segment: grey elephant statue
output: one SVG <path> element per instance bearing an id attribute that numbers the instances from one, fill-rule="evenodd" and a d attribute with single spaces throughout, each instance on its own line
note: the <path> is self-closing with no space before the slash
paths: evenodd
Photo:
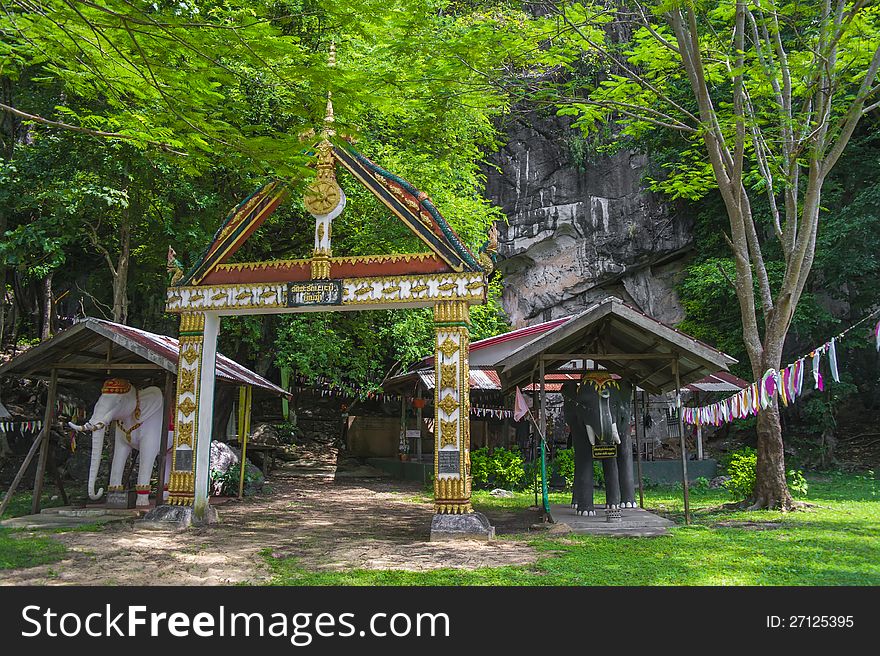
<path id="1" fill-rule="evenodd" d="M 606 489 L 606 509 L 636 508 L 632 467 L 632 447 L 629 428 L 632 411 L 632 385 L 622 380 L 616 380 L 606 372 L 594 372 L 586 375 L 579 386 L 573 382 L 566 382 L 562 387 L 564 417 L 571 430 L 575 457 L 575 477 L 572 498 L 572 506 L 579 515 L 595 515 L 593 454 L 614 453 L 611 457 L 601 457 Z"/>
<path id="2" fill-rule="evenodd" d="M 94 491 L 102 452 L 105 432 L 112 422 L 117 421 L 117 427 L 110 478 L 110 492 L 123 492 L 122 477 L 126 461 L 133 448 L 140 451 L 137 486 L 137 506 L 145 506 L 149 504 L 150 479 L 154 463 L 167 434 L 163 425 L 163 392 L 157 387 L 136 388 L 127 380 L 115 378 L 104 381 L 102 393 L 93 410 L 92 416 L 84 425 L 68 424 L 75 432 L 92 432 L 92 447 L 88 486 L 89 499 L 96 500 L 102 496 L 104 488 Z M 166 467 L 166 483 L 170 468 Z"/>

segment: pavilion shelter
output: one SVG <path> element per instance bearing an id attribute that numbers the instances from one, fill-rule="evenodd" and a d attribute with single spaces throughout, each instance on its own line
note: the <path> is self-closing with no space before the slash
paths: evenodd
<path id="1" fill-rule="evenodd" d="M 38 449 L 39 453 L 33 499 L 32 513 L 39 512 L 40 498 L 50 442 L 48 436 L 56 417 L 57 390 L 59 386 L 75 392 L 86 399 L 95 399 L 100 393 L 102 382 L 108 377 L 123 377 L 139 387 L 155 385 L 163 389 L 165 425 L 169 425 L 174 404 L 178 365 L 179 343 L 177 339 L 108 321 L 88 317 L 8 361 L 0 365 L 0 380 L 6 377 L 49 380 L 49 387 L 42 429 L 34 440 L 22 466 L 3 502 L 3 510 Z M 218 385 L 234 386 L 240 389 L 239 398 L 246 402 L 249 416 L 251 400 L 255 394 L 258 398 L 290 396 L 286 391 L 238 363 L 218 353 L 216 360 L 216 380 Z M 159 458 L 159 482 L 164 478 L 165 458 Z M 156 496 L 158 506 L 162 503 L 161 491 Z"/>
<path id="2" fill-rule="evenodd" d="M 472 448 L 509 444 L 512 412 L 504 395 L 495 365 L 517 349 L 572 318 L 567 316 L 472 342 L 469 347 L 469 384 L 471 427 L 470 439 Z M 401 418 L 402 428 L 409 433 L 409 456 L 419 462 L 433 451 L 433 430 L 425 426 L 421 417 L 432 417 L 436 389 L 435 356 L 428 356 L 415 363 L 406 371 L 386 378 L 382 383 L 383 392 L 400 394 L 402 398 Z M 415 423 L 407 421 L 408 405 L 414 409 Z"/>
<path id="3" fill-rule="evenodd" d="M 632 383 L 633 387 L 658 395 L 674 391 L 680 438 L 682 474 L 686 521 L 689 521 L 687 459 L 681 410 L 681 388 L 730 367 L 736 360 L 706 344 L 644 314 L 615 297 L 608 297 L 537 338 L 525 344 L 499 362 L 496 367 L 504 391 L 531 385 L 537 386 L 539 401 L 538 430 L 546 435 L 548 377 L 550 373 L 583 373 L 602 368 Z M 642 493 L 641 460 L 639 456 L 639 488 Z M 637 454 L 641 451 L 638 433 L 636 438 Z"/>

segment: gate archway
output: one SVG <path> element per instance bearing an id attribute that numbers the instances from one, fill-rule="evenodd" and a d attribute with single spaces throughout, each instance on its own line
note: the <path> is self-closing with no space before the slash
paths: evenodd
<path id="1" fill-rule="evenodd" d="M 457 537 L 491 537 L 494 531 L 485 517 L 471 508 L 469 405 L 469 305 L 485 303 L 490 259 L 484 255 L 478 258 L 465 246 L 425 193 L 367 159 L 346 142 L 334 143 L 332 103 L 328 100 L 324 131 L 314 150 L 317 175 L 304 193 L 304 206 L 315 219 L 313 255 L 308 259 L 239 263 L 229 263 L 231 257 L 288 195 L 288 186 L 276 180 L 267 184 L 230 211 L 205 252 L 187 273 L 176 267 L 166 298 L 166 311 L 180 315 L 180 364 L 178 372 L 175 420 L 176 429 L 169 489 L 171 507 L 153 512 L 173 520 L 190 514 L 196 521 L 211 521 L 207 496 L 216 350 L 221 316 L 254 314 L 434 307 L 435 396 L 434 513 L 431 539 Z M 337 165 L 343 167 L 416 235 L 429 250 L 419 253 L 335 258 L 332 252 L 332 221 L 345 210 L 346 197 L 336 178 Z"/>

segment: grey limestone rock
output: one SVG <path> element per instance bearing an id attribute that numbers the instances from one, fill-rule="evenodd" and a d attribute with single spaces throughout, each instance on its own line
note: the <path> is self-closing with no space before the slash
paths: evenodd
<path id="1" fill-rule="evenodd" d="M 432 521 L 430 541 L 459 540 L 476 540 L 489 541 L 494 539 L 495 529 L 484 514 L 477 512 L 473 512 L 465 514 L 435 514 Z"/>
<path id="2" fill-rule="evenodd" d="M 508 144 L 492 158 L 496 168 L 487 169 L 487 196 L 506 213 L 510 225 L 499 225 L 499 267 L 505 277 L 503 304 L 514 325 L 518 327 L 578 312 L 609 295 L 619 296 L 642 311 L 664 322 L 675 323 L 684 317 L 674 289 L 680 278 L 685 256 L 692 246 L 692 221 L 645 189 L 642 179 L 648 161 L 644 155 L 624 150 L 578 167 L 568 146 L 575 134 L 567 117 L 541 116 L 533 112 L 516 119 L 507 129 Z"/>

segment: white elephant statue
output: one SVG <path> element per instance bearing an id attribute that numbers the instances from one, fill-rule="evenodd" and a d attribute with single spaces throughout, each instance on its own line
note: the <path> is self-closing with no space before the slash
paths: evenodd
<path id="1" fill-rule="evenodd" d="M 154 386 L 138 389 L 125 379 L 114 378 L 104 381 L 102 393 L 93 410 L 92 417 L 82 426 L 69 422 L 69 427 L 78 432 L 92 432 L 92 447 L 88 485 L 88 493 L 91 500 L 100 499 L 104 491 L 102 487 L 95 493 L 95 486 L 102 452 L 105 431 L 113 421 L 117 421 L 117 427 L 111 468 L 109 492 L 123 492 L 122 477 L 126 461 L 133 448 L 140 451 L 137 485 L 137 506 L 149 505 L 150 480 L 153 466 L 166 433 L 163 417 L 163 392 Z M 170 469 L 166 466 L 165 475 L 166 486 Z"/>

